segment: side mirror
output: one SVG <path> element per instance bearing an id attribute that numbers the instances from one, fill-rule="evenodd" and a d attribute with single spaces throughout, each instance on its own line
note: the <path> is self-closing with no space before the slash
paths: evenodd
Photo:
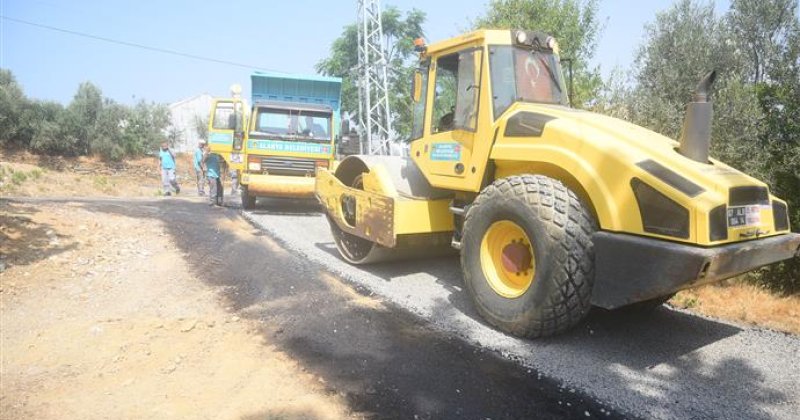
<path id="1" fill-rule="evenodd" d="M 414 75 L 412 81 L 412 100 L 415 102 L 419 102 L 421 98 L 422 84 L 422 75 L 419 70 L 415 70 Z"/>

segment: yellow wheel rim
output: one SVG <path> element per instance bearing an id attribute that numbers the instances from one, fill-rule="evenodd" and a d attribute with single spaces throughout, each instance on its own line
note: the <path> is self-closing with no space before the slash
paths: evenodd
<path id="1" fill-rule="evenodd" d="M 481 242 L 480 255 L 480 260 L 483 273 L 492 289 L 498 294 L 507 298 L 515 298 L 524 294 L 533 282 L 535 274 L 535 257 L 530 239 L 522 228 L 512 221 L 504 220 L 495 222 L 488 228 Z"/>

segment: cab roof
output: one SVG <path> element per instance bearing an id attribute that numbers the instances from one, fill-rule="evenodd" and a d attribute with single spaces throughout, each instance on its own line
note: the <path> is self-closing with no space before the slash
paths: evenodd
<path id="1" fill-rule="evenodd" d="M 482 42 L 485 44 L 504 45 L 509 45 L 512 43 L 511 30 L 505 29 L 484 29 L 478 30 L 427 45 L 426 54 L 433 54 L 456 47 L 461 45 Z"/>

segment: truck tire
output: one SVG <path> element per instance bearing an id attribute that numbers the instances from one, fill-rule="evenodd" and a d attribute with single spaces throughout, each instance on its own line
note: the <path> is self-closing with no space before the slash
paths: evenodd
<path id="1" fill-rule="evenodd" d="M 594 251 L 591 236 L 597 227 L 592 214 L 576 195 L 559 181 L 542 175 L 523 175 L 499 179 L 482 191 L 467 212 L 462 237 L 461 264 L 467 289 L 478 311 L 490 324 L 507 333 L 529 338 L 553 335 L 564 331 L 581 321 L 589 311 L 594 277 Z"/>
<path id="2" fill-rule="evenodd" d="M 248 189 L 246 185 L 242 185 L 241 188 L 241 193 L 240 193 L 242 204 L 243 209 L 248 210 L 252 210 L 255 206 L 256 200 L 256 196 L 249 195 Z"/>

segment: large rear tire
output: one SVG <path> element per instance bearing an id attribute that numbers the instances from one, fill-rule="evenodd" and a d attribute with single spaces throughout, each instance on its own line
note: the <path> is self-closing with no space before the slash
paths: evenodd
<path id="1" fill-rule="evenodd" d="M 484 189 L 467 212 L 464 224 L 461 255 L 461 263 L 467 288 L 478 311 L 489 323 L 501 330 L 521 337 L 541 337 L 563 332 L 583 319 L 589 311 L 594 277 L 594 253 L 591 235 L 596 229 L 592 214 L 573 192 L 559 181 L 540 175 L 524 175 L 500 179 Z"/>

